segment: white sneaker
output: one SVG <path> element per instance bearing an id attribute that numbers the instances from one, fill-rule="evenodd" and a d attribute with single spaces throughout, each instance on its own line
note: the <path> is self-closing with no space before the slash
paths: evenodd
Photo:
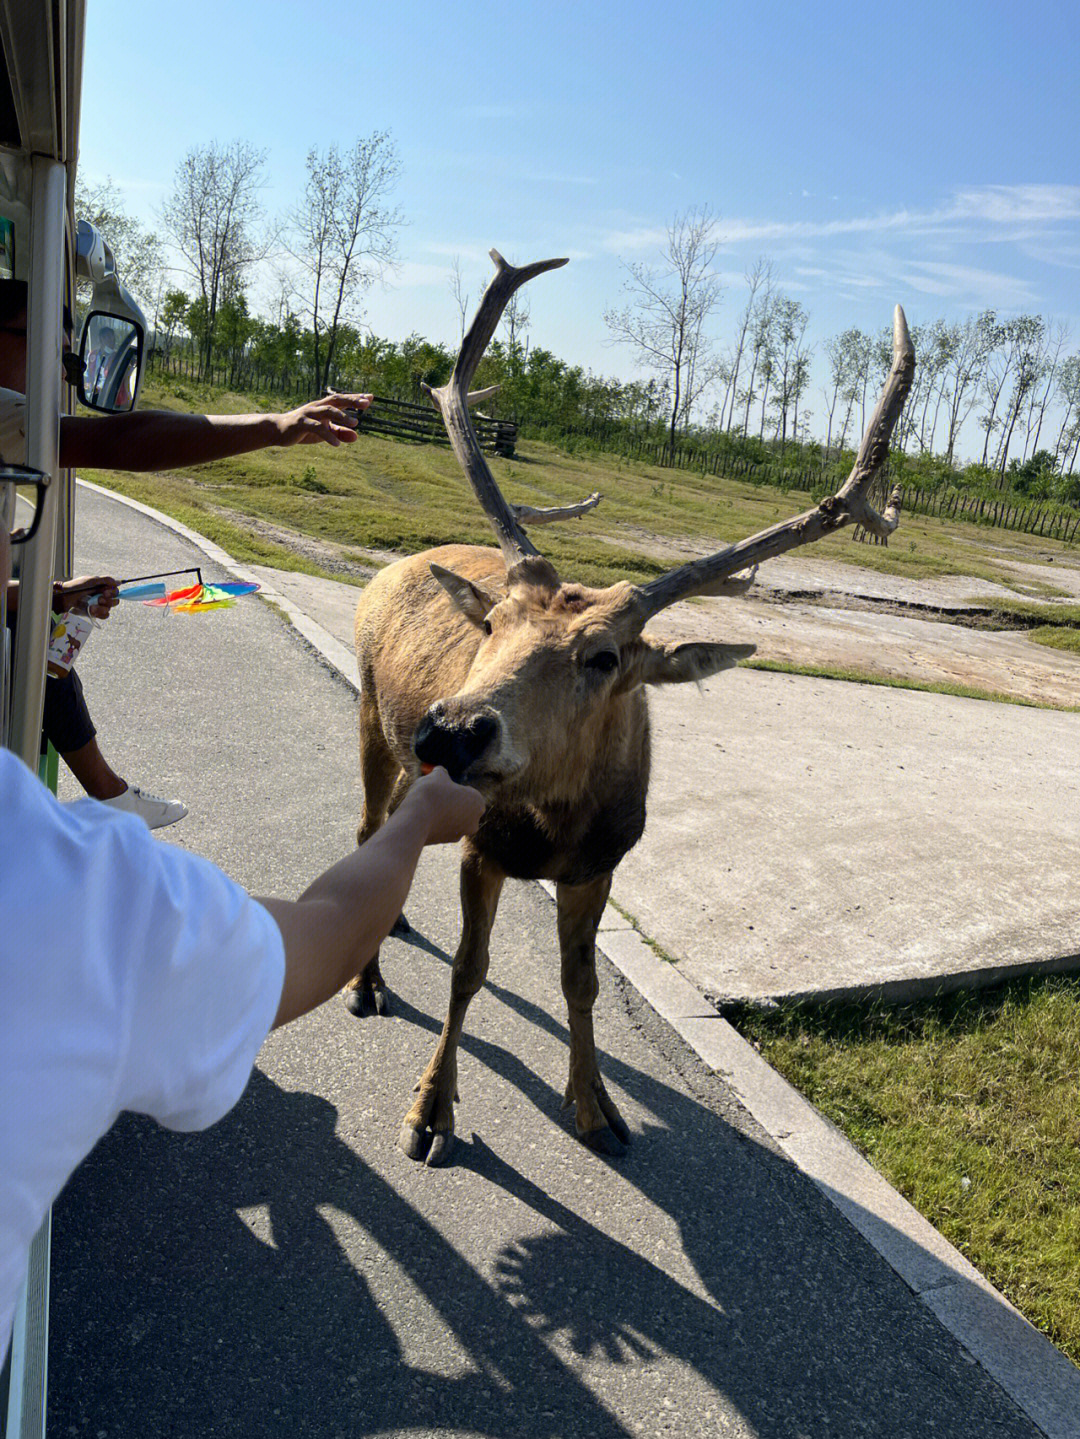
<path id="1" fill-rule="evenodd" d="M 151 830 L 169 825 L 185 817 L 188 812 L 186 806 L 178 801 L 172 801 L 145 793 L 136 785 L 130 785 L 118 796 L 102 801 L 107 805 L 122 811 L 134 813 L 144 820 Z"/>

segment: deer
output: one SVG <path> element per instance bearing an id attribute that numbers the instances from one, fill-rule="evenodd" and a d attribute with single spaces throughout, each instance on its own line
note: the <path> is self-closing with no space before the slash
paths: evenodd
<path id="1" fill-rule="evenodd" d="M 558 258 L 515 267 L 491 250 L 495 270 L 446 385 L 428 391 L 442 415 L 453 450 L 495 535 L 499 549 L 453 544 L 401 559 L 379 572 L 361 594 L 355 620 L 363 806 L 356 840 L 361 844 L 376 831 L 422 771 L 442 765 L 457 781 L 477 787 L 487 802 L 478 831 L 462 842 L 460 877 L 462 931 L 452 963 L 449 1006 L 440 1037 L 401 1127 L 399 1145 L 408 1157 L 434 1167 L 446 1163 L 454 1146 L 458 1048 L 469 1004 L 488 974 L 490 933 L 505 880 L 551 880 L 555 888 L 562 989 L 568 1013 L 569 1069 L 563 1108 L 573 1108 L 576 1134 L 589 1148 L 612 1157 L 624 1153 L 631 1132 L 603 1083 L 594 1039 L 593 1010 L 597 996 L 596 937 L 616 866 L 644 832 L 650 761 L 647 686 L 703 681 L 753 654 L 754 645 L 707 642 L 666 643 L 649 637 L 644 628 L 661 610 L 692 596 L 744 593 L 753 585 L 759 563 L 853 524 L 885 543 L 899 522 L 902 494 L 897 487 L 880 514 L 867 497 L 914 377 L 915 355 L 902 307 L 895 307 L 892 367 L 846 483 L 811 510 L 638 585 L 624 581 L 599 589 L 562 579 L 529 539 L 525 527 L 569 518 L 593 508 L 601 496 L 546 511 L 506 502 L 477 441 L 468 409 L 492 391 L 469 393 L 469 383 L 510 298 L 521 285 L 567 262 Z M 355 1015 L 389 1012 L 389 994 L 376 952 L 345 989 L 345 1003 Z"/>

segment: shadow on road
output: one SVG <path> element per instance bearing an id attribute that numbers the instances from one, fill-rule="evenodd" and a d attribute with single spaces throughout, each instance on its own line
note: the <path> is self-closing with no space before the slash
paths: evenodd
<path id="1" fill-rule="evenodd" d="M 640 1119 L 630 1154 L 611 1164 L 575 1148 L 582 1203 L 553 1198 L 517 1150 L 465 1132 L 452 1171 L 423 1173 L 419 1208 L 341 1139 L 336 1106 L 310 1093 L 287 1090 L 259 1070 L 234 1113 L 205 1135 L 176 1135 L 129 1116 L 100 1145 L 57 1208 L 50 1430 L 57 1434 L 320 1436 L 457 1432 L 511 1439 L 723 1432 L 732 1417 L 758 1436 L 1034 1433 L 974 1365 L 958 1360 L 950 1341 L 893 1275 L 787 1162 L 725 1121 L 707 1099 L 609 1056 L 604 1075 Z M 473 1224 L 511 1208 L 516 1237 L 493 1244 L 479 1268 L 445 1237 L 449 1187 L 465 1185 Z M 462 1049 L 514 1087 L 549 1127 L 561 1096 L 502 1044 L 467 1035 Z M 565 1027 L 506 987 L 490 986 L 509 1027 L 524 1019 L 565 1047 Z M 635 1409 L 634 1381 L 657 1366 L 670 1377 L 663 1398 L 644 1420 Z M 626 1232 L 661 1212 L 668 1244 L 627 1242 Z M 398 1020 L 435 1032 L 441 1021 L 398 998 Z M 606 1181 L 620 1212 L 617 1240 L 595 1201 Z M 537 1116 L 524 1112 L 514 1132 L 536 1134 Z M 441 966 L 445 953 L 423 944 Z"/>

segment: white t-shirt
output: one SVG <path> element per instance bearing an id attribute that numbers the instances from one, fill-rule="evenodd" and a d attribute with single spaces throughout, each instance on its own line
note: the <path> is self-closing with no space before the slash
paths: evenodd
<path id="1" fill-rule="evenodd" d="M 88 800 L 62 806 L 12 752 L 0 748 L 0 1357 L 6 1348 L 31 1240 L 71 1173 L 125 1109 L 151 1116 L 173 1130 L 197 1130 L 215 1123 L 238 1101 L 277 1010 L 285 975 L 281 933 L 268 911 L 211 863 L 154 838 L 140 819 Z"/>

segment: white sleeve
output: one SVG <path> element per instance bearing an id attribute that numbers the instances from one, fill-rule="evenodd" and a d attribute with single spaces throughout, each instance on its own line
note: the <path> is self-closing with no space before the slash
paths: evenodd
<path id="1" fill-rule="evenodd" d="M 196 1130 L 212 1125 L 234 1106 L 246 1086 L 257 1053 L 275 1018 L 284 979 L 284 949 L 280 931 L 268 911 L 211 863 L 152 838 L 140 821 L 126 838 L 137 847 L 138 878 L 130 911 L 132 923 L 124 945 L 134 967 L 118 1107 L 150 1115 L 173 1130 Z"/>
<path id="2" fill-rule="evenodd" d="M 0 453 L 7 464 L 24 464 L 26 456 L 26 395 L 0 386 Z"/>

